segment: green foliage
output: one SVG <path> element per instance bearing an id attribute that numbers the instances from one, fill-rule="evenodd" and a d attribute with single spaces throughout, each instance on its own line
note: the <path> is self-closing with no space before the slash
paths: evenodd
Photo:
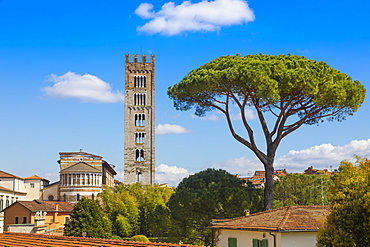
<path id="1" fill-rule="evenodd" d="M 143 242 L 150 242 L 148 238 L 146 236 L 142 235 L 136 235 L 132 237 L 131 236 L 130 241 Z"/>
<path id="2" fill-rule="evenodd" d="M 101 199 L 103 208 L 112 222 L 113 234 L 124 237 L 130 236 L 138 232 L 139 226 L 139 205 L 134 195 L 132 195 L 120 185 L 113 189 L 107 186 L 99 196 Z"/>
<path id="3" fill-rule="evenodd" d="M 333 178 L 334 184 L 329 191 L 329 197 L 331 212 L 327 219 L 325 227 L 319 231 L 318 237 L 317 246 L 324 246 L 331 247 L 342 246 L 346 247 L 353 246 L 370 246 L 370 233 L 369 235 L 370 224 L 370 160 L 364 159 L 358 157 L 357 166 L 345 161 L 341 163 L 339 174 L 335 174 Z"/>
<path id="4" fill-rule="evenodd" d="M 262 210 L 263 205 L 262 200 L 262 190 L 251 187 L 245 186 L 244 182 L 224 170 L 207 169 L 207 170 L 197 173 L 186 178 L 180 183 L 176 191 L 169 200 L 168 205 L 171 211 L 173 219 L 172 219 L 177 231 L 174 235 L 178 236 L 180 240 L 189 243 L 196 244 L 209 245 L 211 241 L 211 230 L 206 228 L 211 222 L 212 218 L 229 218 L 241 216 L 245 214 L 245 210 L 249 210 L 253 213 Z"/>
<path id="5" fill-rule="evenodd" d="M 366 93 L 364 88 L 359 81 L 353 81 L 351 77 L 332 68 L 323 62 L 317 62 L 301 56 L 287 55 L 270 55 L 259 54 L 244 56 L 222 56 L 193 70 L 178 83 L 168 89 L 167 93 L 174 102 L 174 107 L 178 110 L 188 110 L 194 107 L 196 116 L 204 116 L 207 112 L 216 109 L 225 115 L 232 136 L 239 142 L 254 152 L 257 157 L 264 165 L 266 174 L 265 192 L 264 197 L 265 209 L 271 209 L 273 200 L 273 165 L 276 152 L 281 140 L 304 124 L 317 124 L 323 121 L 344 120 L 348 115 L 352 115 L 363 103 Z M 245 112 L 250 108 L 254 108 L 258 117 L 265 140 L 266 151 L 259 149 L 255 138 L 255 134 Z M 235 123 L 229 112 L 234 112 L 238 109 L 245 131 L 238 133 L 234 127 Z M 267 119 L 275 119 L 275 122 L 267 123 Z"/>
<path id="6" fill-rule="evenodd" d="M 65 227 L 64 231 L 64 235 L 68 236 L 72 236 L 81 237 L 83 232 L 87 233 L 86 237 L 101 238 L 110 238 L 112 235 L 111 223 L 107 217 L 104 214 L 101 207 L 98 202 L 90 199 L 82 198 L 82 200 L 77 203 L 71 213 L 71 220 Z"/>
<path id="7" fill-rule="evenodd" d="M 281 180 L 274 183 L 274 208 L 278 208 L 286 206 L 299 205 L 328 205 L 328 200 L 327 196 L 329 187 L 332 185 L 332 181 L 328 175 L 317 175 L 295 174 L 288 174 L 279 178 Z"/>
<path id="8" fill-rule="evenodd" d="M 365 97 L 365 88 L 357 81 L 352 81 L 351 77 L 332 68 L 325 63 L 307 59 L 301 56 L 287 55 L 280 55 L 276 56 L 259 54 L 244 56 L 222 56 L 192 71 L 179 83 L 168 89 L 168 94 L 174 101 L 176 109 L 187 110 L 194 106 L 196 107 L 196 115 L 202 116 L 217 104 L 216 99 L 229 95 L 234 101 L 240 98 L 247 101 L 252 105 L 257 105 L 267 110 L 280 107 L 274 103 L 282 102 L 289 103 L 291 112 L 302 118 L 309 114 L 313 116 L 304 121 L 309 124 L 319 122 L 318 117 L 325 117 L 330 112 L 329 120 L 342 119 L 347 115 L 353 113 L 362 103 Z M 304 102 L 309 103 L 306 108 L 302 106 Z M 308 112 L 303 109 L 308 109 Z"/>
<path id="9" fill-rule="evenodd" d="M 139 234 L 143 234 L 149 236 L 154 236 L 151 232 L 153 229 L 151 222 L 150 224 L 151 215 L 156 209 L 157 205 L 165 205 L 173 192 L 171 189 L 159 187 L 158 185 L 145 185 L 138 183 L 130 185 L 119 185 L 112 189 L 108 187 L 101 193 L 99 195 L 102 200 L 103 209 L 108 215 L 112 222 L 112 226 L 114 230 L 113 234 L 123 237 L 128 237 Z"/>

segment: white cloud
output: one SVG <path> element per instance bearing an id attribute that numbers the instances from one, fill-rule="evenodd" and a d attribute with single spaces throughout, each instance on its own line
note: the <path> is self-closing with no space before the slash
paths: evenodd
<path id="1" fill-rule="evenodd" d="M 124 180 L 124 171 L 117 171 L 116 169 L 117 174 L 114 176 L 116 176 L 115 179 L 117 179 L 119 181 L 123 182 Z"/>
<path id="2" fill-rule="evenodd" d="M 256 170 L 264 170 L 262 163 L 256 158 L 251 158 L 242 157 L 238 158 L 234 158 L 223 162 L 212 164 L 211 167 L 217 169 L 222 169 L 227 171 L 232 174 L 237 174 L 241 177 L 248 177 L 253 175 Z"/>
<path id="3" fill-rule="evenodd" d="M 343 146 L 334 146 L 331 144 L 324 144 L 318 145 L 302 150 L 291 150 L 287 154 L 277 158 L 274 165 L 276 169 L 286 168 L 289 173 L 302 173 L 310 166 L 312 166 L 316 169 L 335 169 L 339 167 L 341 161 L 346 160 L 353 162 L 355 161 L 354 155 L 365 157 L 370 154 L 370 139 L 366 140 L 354 140 Z M 241 157 L 228 160 L 220 163 L 212 164 L 211 167 L 219 169 L 224 169 L 233 174 L 238 174 L 243 177 L 249 176 L 254 173 L 255 170 L 264 170 L 262 163 L 256 158 L 251 158 Z"/>
<path id="4" fill-rule="evenodd" d="M 145 3 L 141 3 L 138 8 L 135 10 L 135 14 L 136 14 L 142 18 L 145 19 L 154 18 L 155 14 L 152 10 L 154 6 L 151 4 Z"/>
<path id="5" fill-rule="evenodd" d="M 113 92 L 110 85 L 97 77 L 93 75 L 88 74 L 80 75 L 73 72 L 67 72 L 66 74 L 59 76 L 52 74 L 48 77 L 48 81 L 55 83 L 50 87 L 46 87 L 43 89 L 48 97 L 52 98 L 65 99 L 76 99 L 85 102 L 110 103 L 123 102 L 124 96 L 122 92 Z"/>
<path id="6" fill-rule="evenodd" d="M 283 165 L 288 168 L 293 172 L 303 172 L 303 170 L 310 166 L 321 169 L 333 167 L 333 168 L 337 168 L 343 160 L 355 161 L 354 155 L 365 156 L 370 155 L 370 139 L 366 140 L 354 140 L 347 144 L 343 146 L 334 146 L 331 144 L 323 144 L 311 147 L 307 149 L 296 151 L 298 150 L 293 150 L 289 151 L 286 155 L 280 157 L 276 160 L 275 164 L 282 166 Z"/>
<path id="7" fill-rule="evenodd" d="M 156 134 L 160 135 L 165 134 L 178 134 L 187 133 L 191 131 L 179 125 L 165 124 L 160 124 L 156 126 Z"/>
<path id="8" fill-rule="evenodd" d="M 217 31 L 226 26 L 238 25 L 254 21 L 255 17 L 253 11 L 249 8 L 248 3 L 244 0 L 216 0 L 212 1 L 204 0 L 200 2 L 192 4 L 191 1 L 184 1 L 181 5 L 176 5 L 172 2 L 165 3 L 158 12 L 153 12 L 153 4 L 143 3 L 134 11 L 137 15 L 144 19 L 152 19 L 143 26 L 138 27 L 138 31 L 150 34 L 155 34 L 157 33 L 170 36 L 182 33 L 188 31 Z"/>
<path id="9" fill-rule="evenodd" d="M 190 173 L 184 168 L 179 168 L 175 166 L 169 166 L 164 164 L 160 164 L 156 169 L 156 182 L 160 184 L 167 183 L 171 186 L 177 186 L 179 182 L 181 182 L 183 178 L 187 177 L 192 174 Z"/>

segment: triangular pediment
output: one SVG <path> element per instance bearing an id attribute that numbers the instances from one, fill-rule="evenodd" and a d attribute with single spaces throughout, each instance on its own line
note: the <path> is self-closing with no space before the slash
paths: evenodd
<path id="1" fill-rule="evenodd" d="M 83 172 L 96 173 L 100 173 L 100 170 L 84 162 L 79 162 L 66 168 L 60 171 L 60 173 L 70 173 Z"/>

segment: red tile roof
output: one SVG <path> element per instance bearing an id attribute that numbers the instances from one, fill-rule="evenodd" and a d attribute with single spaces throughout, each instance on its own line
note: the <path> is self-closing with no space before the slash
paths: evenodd
<path id="1" fill-rule="evenodd" d="M 10 247 L 15 246 L 19 247 L 23 246 L 27 247 L 32 246 L 36 246 L 40 247 L 45 246 L 51 246 L 55 247 L 60 246 L 66 247 L 71 246 L 89 246 L 112 247 L 116 246 L 131 247 L 195 247 L 195 246 L 184 244 L 155 243 L 149 243 L 128 241 L 118 240 L 104 239 L 73 237 L 60 236 L 52 235 L 34 234 L 28 233 L 17 233 L 5 232 L 0 235 L 0 246 L 8 246 Z"/>
<path id="2" fill-rule="evenodd" d="M 15 178 L 23 180 L 23 178 L 19 177 L 3 171 L 0 171 L 0 177 L 3 178 Z"/>
<path id="3" fill-rule="evenodd" d="M 34 176 L 30 176 L 23 179 L 28 180 L 43 180 L 50 181 L 46 179 L 36 175 L 32 175 Z"/>
<path id="4" fill-rule="evenodd" d="M 262 231 L 276 231 L 280 232 L 289 231 L 314 231 L 323 226 L 325 220 L 330 211 L 329 206 L 288 206 L 281 208 L 262 212 L 246 216 L 231 219 L 219 220 L 214 220 L 209 228 L 228 229 Z"/>
<path id="5" fill-rule="evenodd" d="M 15 202 L 20 204 L 32 212 L 42 211 L 51 212 L 59 211 L 60 212 L 71 212 L 73 209 L 74 204 L 69 202 L 49 201 L 44 201 L 34 200 L 32 201 L 16 201 L 18 202 Z M 56 208 L 58 204 L 58 211 Z"/>

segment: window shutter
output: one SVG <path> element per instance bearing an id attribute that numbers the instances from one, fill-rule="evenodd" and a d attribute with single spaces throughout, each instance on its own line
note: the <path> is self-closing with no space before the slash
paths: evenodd
<path id="1" fill-rule="evenodd" d="M 262 242 L 262 247 L 268 247 L 268 240 L 267 239 L 263 239 Z"/>
<path id="2" fill-rule="evenodd" d="M 260 247 L 259 244 L 260 241 L 258 239 L 254 239 L 252 240 L 253 246 L 254 247 Z"/>
<path id="3" fill-rule="evenodd" d="M 228 238 L 228 247 L 237 247 L 237 238 Z"/>

